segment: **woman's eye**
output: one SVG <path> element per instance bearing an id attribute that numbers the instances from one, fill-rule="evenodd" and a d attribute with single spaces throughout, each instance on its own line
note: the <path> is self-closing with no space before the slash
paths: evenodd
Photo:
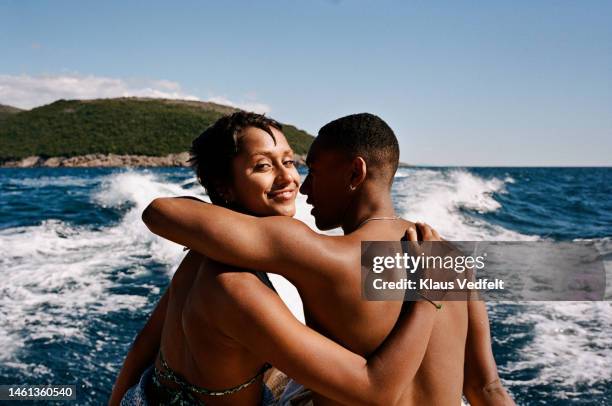
<path id="1" fill-rule="evenodd" d="M 256 170 L 266 170 L 272 167 L 271 166 L 271 165 L 267 163 L 259 163 L 261 164 L 256 164 L 255 167 Z"/>
<path id="2" fill-rule="evenodd" d="M 288 161 L 284 161 L 284 165 L 289 167 L 294 166 L 295 162 L 294 160 L 286 160 Z"/>

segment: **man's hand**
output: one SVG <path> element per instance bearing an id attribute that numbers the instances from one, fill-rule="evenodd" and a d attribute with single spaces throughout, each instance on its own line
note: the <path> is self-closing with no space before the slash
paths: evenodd
<path id="1" fill-rule="evenodd" d="M 415 223 L 416 228 L 409 228 L 407 231 L 408 237 L 408 241 L 415 241 L 413 242 L 422 241 L 441 241 L 441 238 L 436 230 L 429 226 L 428 224 L 420 222 Z"/>
<path id="2" fill-rule="evenodd" d="M 407 230 L 402 240 L 407 242 L 409 254 L 413 257 L 421 257 L 424 262 L 427 257 L 440 255 L 440 251 L 445 251 L 445 247 L 441 243 L 442 240 L 436 230 L 424 223 L 415 223 L 415 228 L 412 227 Z M 438 309 L 442 307 L 438 302 L 443 300 L 447 291 L 443 283 L 441 289 L 435 288 L 431 282 L 447 282 L 449 278 L 449 271 L 444 269 L 440 269 L 421 263 L 418 269 L 412 275 L 412 280 L 416 282 L 418 288 L 415 299 L 424 300 L 428 301 Z M 425 282 L 423 285 L 421 281 Z"/>

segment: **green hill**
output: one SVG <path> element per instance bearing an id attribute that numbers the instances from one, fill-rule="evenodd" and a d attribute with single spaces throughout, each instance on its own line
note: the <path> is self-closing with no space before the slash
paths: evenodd
<path id="1" fill-rule="evenodd" d="M 222 115 L 236 111 L 234 108 L 213 103 L 178 100 L 133 98 L 90 100 L 59 100 L 50 104 L 26 111 L 4 106 L 0 110 L 0 161 L 13 160 L 35 155 L 46 157 L 62 156 L 66 157 L 96 153 L 107 154 L 160 156 L 188 150 L 193 139 Z M 284 125 L 284 133 L 297 154 L 305 154 L 313 139 L 311 135 L 290 125 Z"/>
<path id="2" fill-rule="evenodd" d="M 20 109 L 15 107 L 0 104 L 0 121 L 19 112 L 24 111 Z"/>

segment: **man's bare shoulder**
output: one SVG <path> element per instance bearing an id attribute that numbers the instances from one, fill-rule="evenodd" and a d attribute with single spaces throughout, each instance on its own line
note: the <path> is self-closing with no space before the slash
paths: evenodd
<path id="1" fill-rule="evenodd" d="M 351 234 L 353 235 L 362 241 L 399 241 L 404 235 L 407 230 L 411 228 L 415 228 L 415 223 L 401 218 L 392 218 L 398 221 L 371 221 Z M 391 220 L 391 218 L 385 218 L 385 220 Z"/>

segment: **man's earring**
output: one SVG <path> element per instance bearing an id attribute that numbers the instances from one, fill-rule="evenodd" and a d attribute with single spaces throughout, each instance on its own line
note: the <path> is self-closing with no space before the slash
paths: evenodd
<path id="1" fill-rule="evenodd" d="M 355 191 L 356 187 L 353 185 L 349 185 L 349 190 L 351 191 Z"/>

